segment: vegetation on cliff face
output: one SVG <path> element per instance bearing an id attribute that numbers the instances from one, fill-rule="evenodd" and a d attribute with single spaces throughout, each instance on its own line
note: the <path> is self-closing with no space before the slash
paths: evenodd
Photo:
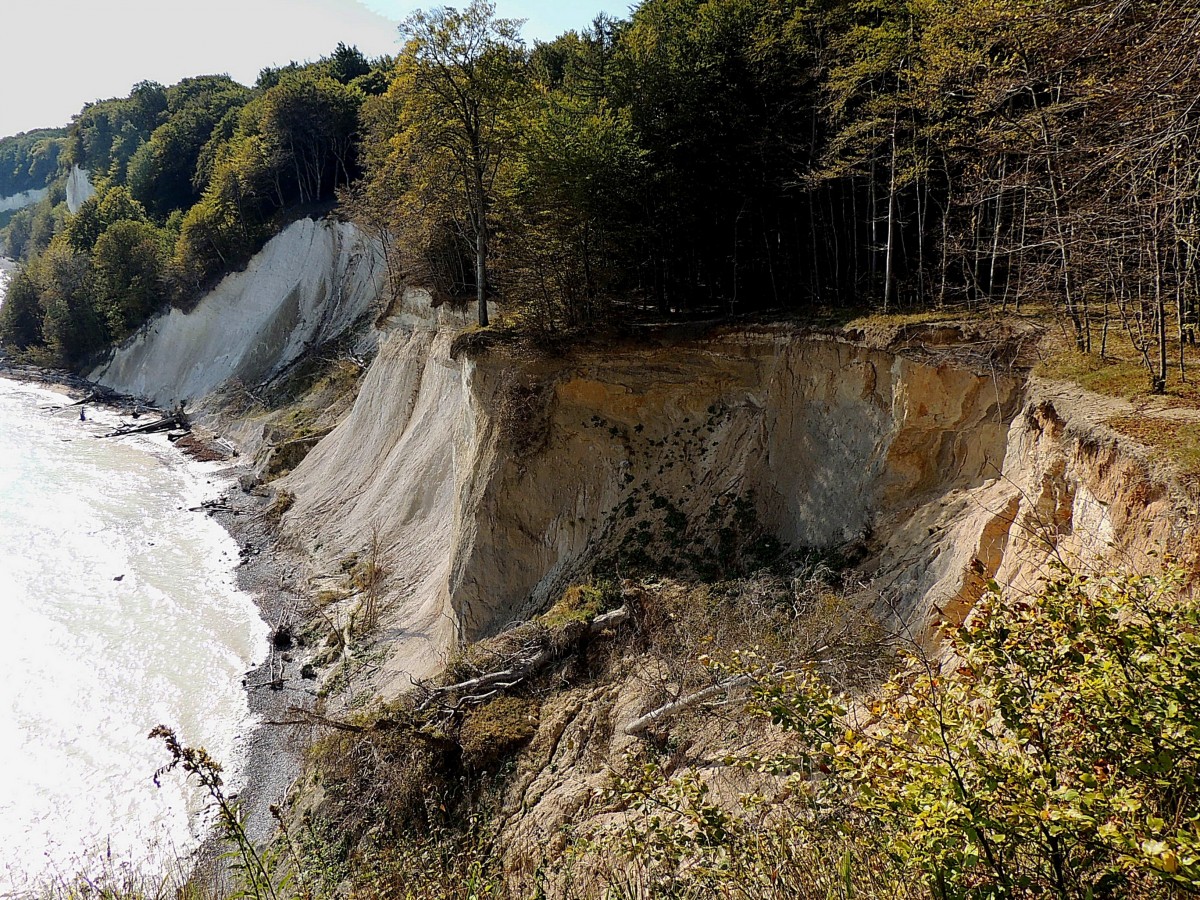
<path id="1" fill-rule="evenodd" d="M 618 782 L 613 796 L 628 812 L 606 832 L 624 849 L 629 868 L 617 896 L 726 897 L 1169 897 L 1200 892 L 1200 808 L 1196 782 L 1200 722 L 1190 698 L 1200 671 L 1199 606 L 1181 591 L 1179 574 L 1154 579 L 1115 573 L 1089 577 L 1062 571 L 1033 597 L 990 596 L 963 627 L 950 634 L 950 654 L 940 663 L 919 653 L 880 689 L 856 697 L 840 691 L 807 670 L 764 676 L 761 657 L 735 656 L 733 671 L 755 672 L 754 708 L 796 739 L 782 753 L 732 756 L 728 764 L 778 776 L 769 787 L 743 795 L 740 811 L 714 800 L 696 773 L 671 774 L 651 765 Z"/>
<path id="2" fill-rule="evenodd" d="M 39 129 L 0 139 L 0 199 L 11 196 L 46 188 L 58 173 L 60 156 L 66 129 Z"/>
<path id="3" fill-rule="evenodd" d="M 1187 0 L 645 0 L 624 20 L 606 18 L 531 49 L 486 0 L 468 6 L 414 15 L 398 58 L 371 61 L 344 45 L 318 63 L 264 70 L 253 89 L 218 75 L 135 87 L 129 96 L 87 106 L 65 134 L 19 151 L 46 165 L 89 169 L 98 192 L 70 216 L 60 188 L 7 227 L 6 248 L 25 260 L 0 314 L 0 341 L 36 359 L 80 366 L 169 301 L 186 305 L 213 279 L 246 262 L 287 217 L 336 205 L 385 243 L 397 282 L 429 286 L 439 300 L 495 301 L 507 327 L 547 338 L 634 322 L 767 313 L 888 312 L 946 306 L 1056 315 L 1088 375 L 1128 382 L 1129 367 L 1096 375 L 1091 354 L 1119 348 L 1149 391 L 1186 379 L 1200 321 L 1200 3 Z M 595 584 L 577 585 L 545 614 L 462 652 L 440 679 L 379 710 L 300 710 L 298 722 L 328 730 L 312 751 L 310 775 L 270 868 L 226 814 L 254 896 L 469 897 L 1167 897 L 1200 892 L 1199 723 L 1191 696 L 1200 673 L 1200 608 L 1178 577 L 1056 575 L 1032 598 L 992 593 L 934 660 L 880 626 L 862 596 L 806 569 L 786 569 L 772 540 L 734 548 L 738 519 L 701 542 L 665 496 L 645 495 L 658 518 L 633 531 Z M 559 703 L 594 711 L 592 732 L 616 744 L 615 705 L 639 660 L 662 676 L 622 731 L 627 752 L 606 781 L 534 854 L 507 844 L 535 776 L 566 739 Z M 346 566 L 346 585 L 370 597 L 383 574 L 373 556 Z M 326 634 L 326 658 L 350 681 L 349 628 Z M 295 496 L 281 492 L 268 516 L 285 516 Z M 725 734 L 764 749 L 717 746 Z M 374 604 L 353 625 L 376 627 Z M 890 678 L 895 651 L 910 654 Z"/>
<path id="4" fill-rule="evenodd" d="M 338 723 L 314 748 L 310 779 L 277 858 L 303 896 L 407 897 L 689 898 L 1168 898 L 1200 893 L 1200 722 L 1191 696 L 1200 672 L 1200 607 L 1177 571 L 1158 577 L 1057 571 L 1034 596 L 992 592 L 965 625 L 948 632 L 949 653 L 933 659 L 904 636 L 885 634 L 824 564 L 779 562 L 769 569 L 707 587 L 655 583 L 601 588 L 602 604 L 636 608 L 635 616 L 578 644 L 585 622 L 542 618 L 474 647 L 433 692 L 427 687 L 391 706 Z M 611 700 L 635 669 L 657 660 L 677 691 L 718 684 L 699 702 L 663 717 L 616 759 L 604 756 L 613 728 Z M 610 774 L 582 805 L 550 812 L 554 828 L 532 845 L 512 823 L 545 813 L 535 770 L 581 734 L 580 759 L 598 755 Z M 568 648 L 554 666 L 509 685 L 479 689 L 480 672 L 506 667 L 531 642 Z M 591 703 L 591 729 L 563 731 Z M 760 643 L 756 651 L 729 649 L 746 640 Z M 738 615 L 751 600 L 757 614 Z M 587 779 L 583 770 L 556 777 Z"/>
<path id="5" fill-rule="evenodd" d="M 41 237 L 51 234 L 60 225 L 50 213 L 62 197 L 62 185 L 59 176 L 66 129 L 40 129 L 0 139 L 0 200 L 31 192 L 46 191 L 47 195 L 43 202 L 0 212 L 0 254 L 12 257 L 19 256 L 19 247 L 14 251 L 14 244 L 22 245 L 34 231 Z M 2 237 L 6 232 L 15 239 Z"/>

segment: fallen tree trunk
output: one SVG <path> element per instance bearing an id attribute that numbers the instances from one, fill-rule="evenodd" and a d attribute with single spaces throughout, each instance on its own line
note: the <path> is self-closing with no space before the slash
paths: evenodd
<path id="1" fill-rule="evenodd" d="M 101 436 L 106 438 L 137 434 L 150 433 L 188 427 L 185 421 L 181 421 L 177 415 L 173 414 L 150 423 L 133 426 L 123 426 Z"/>
<path id="2" fill-rule="evenodd" d="M 650 726 L 661 720 L 678 714 L 717 696 L 724 694 L 735 688 L 752 683 L 754 679 L 751 675 L 740 675 L 719 682 L 660 707 L 636 719 L 624 728 L 624 734 L 631 736 L 636 736 L 647 730 Z"/>
<path id="3" fill-rule="evenodd" d="M 309 725 L 334 729 L 354 733 L 361 733 L 367 731 L 367 727 L 329 718 L 300 707 L 292 706 L 286 711 L 292 718 L 280 720 L 266 720 L 263 724 L 278 726 Z"/>
<path id="4" fill-rule="evenodd" d="M 561 656 L 562 652 L 551 647 L 530 658 L 521 661 L 509 668 L 450 685 L 434 689 L 416 708 L 418 712 L 423 712 L 442 699 L 453 694 L 474 692 L 502 684 L 506 687 L 512 687 Z"/>
<path id="5" fill-rule="evenodd" d="M 431 688 L 424 684 L 417 685 L 430 692 L 416 707 L 416 712 L 423 712 L 450 696 L 463 694 L 468 695 L 447 706 L 449 710 L 456 711 L 464 705 L 474 705 L 493 696 L 497 692 L 514 687 L 566 655 L 567 651 L 578 645 L 584 638 L 598 635 L 607 629 L 621 625 L 631 617 L 631 611 L 626 605 L 607 613 L 597 616 L 581 630 L 575 640 L 564 646 L 549 646 L 529 657 L 517 660 L 504 669 L 488 673 L 453 684 Z"/>

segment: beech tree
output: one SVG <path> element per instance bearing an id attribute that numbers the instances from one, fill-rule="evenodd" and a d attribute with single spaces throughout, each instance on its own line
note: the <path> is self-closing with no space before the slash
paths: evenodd
<path id="1" fill-rule="evenodd" d="M 492 212 L 498 174 L 515 146 L 514 112 L 519 109 L 528 86 L 523 78 L 527 60 L 520 34 L 521 20 L 497 19 L 493 2 L 474 0 L 463 12 L 451 7 L 413 13 L 400 28 L 407 41 L 397 63 L 397 73 L 389 93 L 397 120 L 393 145 L 401 175 L 406 181 L 402 202 L 411 224 L 421 225 L 427 239 L 449 224 L 475 257 L 473 279 L 480 326 L 488 326 L 487 297 Z M 449 221 L 430 221 L 444 216 Z"/>
<path id="2" fill-rule="evenodd" d="M 42 312 L 39 303 L 38 287 L 24 269 L 14 275 L 8 284 L 4 302 L 0 306 L 0 343 L 19 351 L 42 344 Z"/>

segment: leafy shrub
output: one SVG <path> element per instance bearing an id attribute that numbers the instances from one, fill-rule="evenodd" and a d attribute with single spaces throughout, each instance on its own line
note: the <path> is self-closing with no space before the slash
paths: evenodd
<path id="1" fill-rule="evenodd" d="M 745 795 L 739 810 L 714 801 L 695 773 L 669 779 L 653 769 L 618 784 L 616 798 L 631 811 L 618 842 L 632 865 L 624 896 L 650 896 L 669 878 L 672 896 L 908 896 L 910 891 L 939 898 L 1060 897 L 1161 897 L 1200 890 L 1200 808 L 1196 786 L 1200 764 L 1200 706 L 1193 701 L 1200 674 L 1200 602 L 1181 591 L 1182 576 L 1083 575 L 1055 572 L 1037 596 L 1006 599 L 995 588 L 969 622 L 952 635 L 943 664 L 915 654 L 904 669 L 865 702 L 839 693 L 809 670 L 757 678 L 755 707 L 796 739 L 795 749 L 768 757 L 738 756 L 728 762 L 766 778 L 772 788 Z M 732 669 L 761 674 L 762 660 L 747 654 Z"/>
<path id="2" fill-rule="evenodd" d="M 612 582 L 603 582 L 596 585 L 575 585 L 568 588 L 561 597 L 542 617 L 543 623 L 552 630 L 560 629 L 571 623 L 588 623 L 608 606 L 608 600 L 613 591 Z"/>

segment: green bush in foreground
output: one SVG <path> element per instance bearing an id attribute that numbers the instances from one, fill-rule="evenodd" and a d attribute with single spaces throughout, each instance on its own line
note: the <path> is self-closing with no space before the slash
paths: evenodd
<path id="1" fill-rule="evenodd" d="M 619 802 L 631 808 L 616 839 L 632 865 L 612 891 L 628 897 L 774 897 L 1147 898 L 1200 894 L 1200 813 L 1196 785 L 1200 759 L 1200 603 L 1182 590 L 1182 576 L 1085 575 L 1055 573 L 1036 597 L 1007 599 L 994 589 L 966 625 L 950 635 L 948 662 L 936 663 L 918 654 L 870 700 L 855 702 L 805 671 L 756 679 L 755 707 L 797 739 L 798 748 L 786 754 L 730 759 L 770 790 L 744 796 L 738 812 L 712 800 L 707 782 L 693 773 L 668 779 L 652 768 L 617 786 Z M 762 673 L 763 661 L 746 654 L 728 668 Z"/>

